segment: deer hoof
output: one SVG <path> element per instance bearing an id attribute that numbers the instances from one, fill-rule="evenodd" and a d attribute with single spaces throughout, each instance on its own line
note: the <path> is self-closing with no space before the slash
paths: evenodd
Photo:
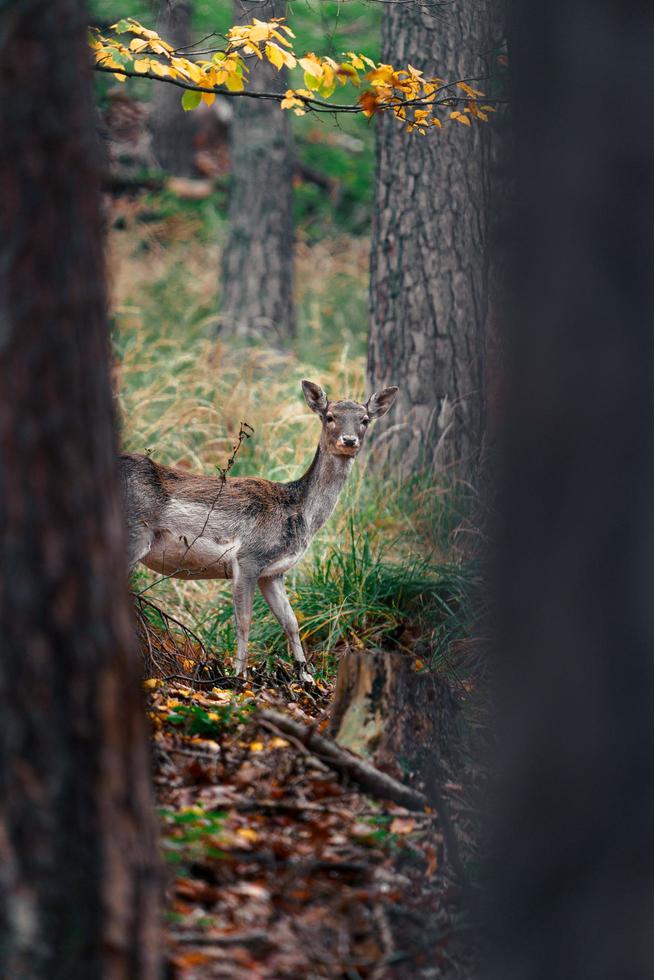
<path id="1" fill-rule="evenodd" d="M 302 665 L 299 669 L 299 678 L 301 682 L 305 685 L 310 686 L 314 686 L 316 682 L 311 672 L 306 666 Z"/>

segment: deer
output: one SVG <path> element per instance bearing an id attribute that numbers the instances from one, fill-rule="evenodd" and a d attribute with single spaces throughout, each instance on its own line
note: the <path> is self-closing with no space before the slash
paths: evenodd
<path id="1" fill-rule="evenodd" d="M 307 405 L 320 419 L 322 432 L 311 464 L 301 478 L 285 483 L 254 477 L 231 477 L 223 475 L 193 475 L 184 470 L 158 464 L 149 455 L 127 454 L 121 455 L 121 472 L 127 531 L 128 566 L 130 573 L 139 562 L 166 577 L 231 580 L 237 640 L 235 671 L 238 678 L 247 677 L 248 644 L 254 593 L 257 586 L 285 634 L 302 683 L 314 683 L 299 634 L 298 623 L 285 589 L 284 576 L 302 558 L 314 536 L 331 515 L 362 446 L 370 423 L 386 414 L 396 399 L 398 387 L 392 386 L 371 394 L 365 404 L 352 400 L 330 400 L 321 385 L 303 379 L 302 388 Z"/>

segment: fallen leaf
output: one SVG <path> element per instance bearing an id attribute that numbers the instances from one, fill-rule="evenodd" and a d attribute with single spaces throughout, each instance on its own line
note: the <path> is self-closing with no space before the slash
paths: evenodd
<path id="1" fill-rule="evenodd" d="M 416 820 L 410 818 L 395 817 L 390 824 L 390 832 L 397 834 L 410 834 L 415 830 L 416 824 Z"/>
<path id="2" fill-rule="evenodd" d="M 246 840 L 254 843 L 259 839 L 259 835 L 254 829 L 246 827 L 236 829 L 236 834 Z"/>

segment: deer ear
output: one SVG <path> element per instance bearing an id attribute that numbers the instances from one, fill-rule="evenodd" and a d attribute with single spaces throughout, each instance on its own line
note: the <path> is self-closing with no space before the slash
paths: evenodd
<path id="1" fill-rule="evenodd" d="M 384 416 L 392 406 L 399 390 L 397 386 L 391 386 L 371 395 L 366 406 L 370 418 L 375 419 Z"/>
<path id="2" fill-rule="evenodd" d="M 320 414 L 326 410 L 328 402 L 326 393 L 319 385 L 307 380 L 302 380 L 302 386 L 306 402 L 310 409 L 318 414 Z"/>

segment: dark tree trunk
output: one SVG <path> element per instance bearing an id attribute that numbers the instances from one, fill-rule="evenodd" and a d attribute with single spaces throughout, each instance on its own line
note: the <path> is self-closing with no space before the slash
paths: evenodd
<path id="1" fill-rule="evenodd" d="M 475 472 L 483 433 L 483 381 L 484 339 L 487 311 L 487 208 L 486 165 L 489 132 L 475 124 L 471 129 L 451 120 L 424 137 L 409 133 L 392 115 L 384 114 L 377 120 L 377 154 L 371 252 L 369 374 L 372 390 L 395 383 L 400 387 L 397 413 L 381 422 L 376 435 L 376 458 L 395 460 L 406 472 L 423 467 L 454 470 L 465 477 Z M 395 65 L 409 64 L 446 80 L 486 76 L 493 51 L 493 34 L 488 0 L 463 0 L 438 12 L 428 5 L 391 3 L 385 7 L 382 38 L 382 61 Z"/>
<path id="2" fill-rule="evenodd" d="M 169 173 L 181 176 L 191 176 L 195 173 L 194 158 L 195 154 L 194 137 L 196 119 L 192 112 L 185 112 L 181 105 L 181 91 L 172 85 L 160 84 L 154 86 L 152 113 L 150 119 L 153 153 L 160 167 Z M 161 37 L 177 48 L 186 47 L 191 43 L 192 0 L 158 0 L 157 5 L 157 29 Z"/>
<path id="3" fill-rule="evenodd" d="M 230 206 L 230 232 L 223 256 L 222 271 L 221 334 L 237 336 L 262 336 L 272 343 L 284 343 L 295 331 L 293 296 L 293 235 L 292 190 L 293 155 L 289 116 L 277 104 L 265 100 L 235 99 L 234 118 L 231 129 L 232 180 Z M 282 92 L 288 87 L 285 68 L 280 72 L 267 62 L 251 63 L 251 90 Z M 269 0 L 254 12 L 261 21 L 286 15 L 286 0 Z M 252 5 L 235 0 L 234 16 L 236 23 L 248 23 L 252 16 Z"/>
<path id="4" fill-rule="evenodd" d="M 654 611 L 651 585 L 654 553 L 654 121 L 634 94 L 650 90 L 654 7 L 651 3 L 616 3 L 612 0 L 516 1 L 511 53 L 516 127 L 516 178 L 514 279 L 500 486 L 498 639 L 504 772 L 502 820 L 493 906 L 497 914 L 495 976 L 502 980 L 638 978 L 654 976 L 654 855 L 651 839 L 654 816 Z"/>
<path id="5" fill-rule="evenodd" d="M 106 978 L 128 980 L 158 976 L 158 892 L 145 729 L 127 589 L 122 525 L 116 476 L 101 235 L 100 192 L 84 6 L 73 0 L 5 5 L 0 15 L 0 320 L 0 637 L 0 976 L 10 978 Z"/>

